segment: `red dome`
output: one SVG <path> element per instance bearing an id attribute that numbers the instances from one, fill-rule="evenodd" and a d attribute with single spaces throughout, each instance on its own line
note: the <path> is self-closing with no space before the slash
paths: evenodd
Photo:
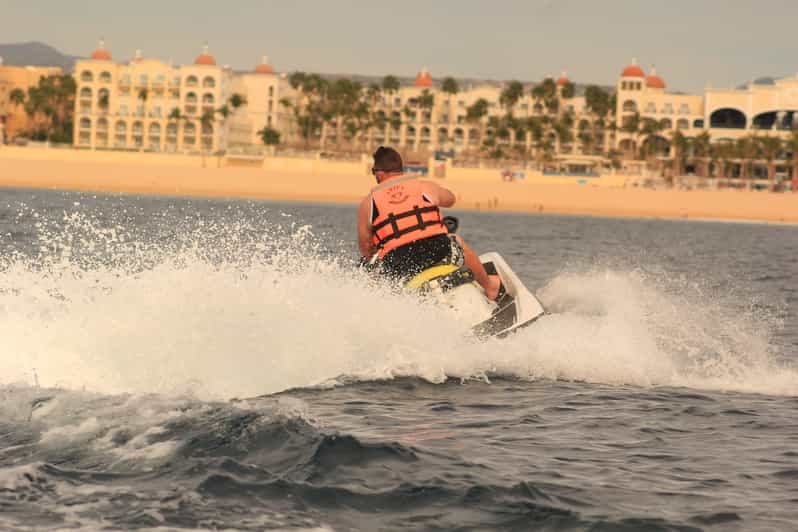
<path id="1" fill-rule="evenodd" d="M 646 85 L 648 88 L 661 89 L 665 89 L 666 87 L 664 80 L 656 74 L 651 74 L 646 79 Z"/>
<path id="2" fill-rule="evenodd" d="M 111 61 L 112 59 L 110 53 L 103 49 L 97 49 L 92 53 L 91 58 L 92 60 L 105 61 Z"/>
<path id="3" fill-rule="evenodd" d="M 101 40 L 99 47 L 91 54 L 91 59 L 99 61 L 111 61 L 112 57 L 110 53 L 104 48 L 104 44 Z"/>
<path id="4" fill-rule="evenodd" d="M 645 73 L 637 64 L 633 63 L 633 64 L 625 68 L 622 73 L 622 77 L 638 77 L 642 78 L 645 77 Z"/>
<path id="5" fill-rule="evenodd" d="M 194 62 L 195 65 L 203 65 L 214 66 L 216 65 L 215 58 L 211 55 L 207 53 L 203 53 L 198 56 L 197 57 Z"/>
<path id="6" fill-rule="evenodd" d="M 270 74 L 274 73 L 272 66 L 268 64 L 268 59 L 265 55 L 262 59 L 261 64 L 257 65 L 254 71 L 259 74 Z"/>
<path id="7" fill-rule="evenodd" d="M 564 72 L 556 82 L 557 87 L 558 86 L 563 86 L 571 82 L 565 73 Z"/>
<path id="8" fill-rule="evenodd" d="M 431 76 L 425 66 L 418 74 L 413 84 L 416 87 L 433 87 L 433 82 Z"/>

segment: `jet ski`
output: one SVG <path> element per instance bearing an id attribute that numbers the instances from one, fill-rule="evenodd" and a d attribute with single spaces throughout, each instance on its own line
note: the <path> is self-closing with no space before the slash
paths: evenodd
<path id="1" fill-rule="evenodd" d="M 411 291 L 416 291 L 452 309 L 458 319 L 468 325 L 476 336 L 485 338 L 490 337 L 502 338 L 533 323 L 547 313 L 540 301 L 529 291 L 502 257 L 497 252 L 488 252 L 479 256 L 480 260 L 489 274 L 499 276 L 503 285 L 495 302 L 488 299 L 482 287 L 476 282 L 474 274 L 468 267 L 445 264 L 435 265 L 420 272 L 404 283 L 404 289 Z M 456 233 L 459 223 L 457 218 L 448 216 L 443 219 L 450 233 Z M 376 258 L 370 261 L 371 267 L 376 267 Z"/>

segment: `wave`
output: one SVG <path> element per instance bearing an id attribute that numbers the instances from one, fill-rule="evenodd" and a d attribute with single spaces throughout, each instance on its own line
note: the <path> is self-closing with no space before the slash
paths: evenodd
<path id="1" fill-rule="evenodd" d="M 84 213 L 66 215 L 56 222 L 37 221 L 35 246 L 4 255 L 0 270 L 0 383 L 82 390 L 106 394 L 190 394 L 203 399 L 250 397 L 296 388 L 405 377 L 443 383 L 447 378 L 486 379 L 497 376 L 525 379 L 558 379 L 646 386 L 671 386 L 790 395 L 798 395 L 798 372 L 790 355 L 771 344 L 772 331 L 780 325 L 773 314 L 682 280 L 619 269 L 594 269 L 558 274 L 538 294 L 552 314 L 508 339 L 479 341 L 464 332 L 464 327 L 447 310 L 398 293 L 356 272 L 342 251 L 328 248 L 309 226 L 256 221 L 227 213 L 218 218 L 189 217 L 177 223 L 173 216 L 154 221 L 155 232 Z"/>

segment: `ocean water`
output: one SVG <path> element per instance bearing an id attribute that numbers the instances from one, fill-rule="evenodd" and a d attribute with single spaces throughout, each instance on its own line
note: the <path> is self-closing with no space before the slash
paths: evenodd
<path id="1" fill-rule="evenodd" d="M 354 207 L 5 190 L 0 191 L 0 530 L 193 529 L 260 530 L 798 530 L 798 228 L 788 226 L 459 212 L 462 235 L 479 251 L 498 250 L 552 314 L 504 340 L 477 341 L 446 310 L 391 290 L 355 270 Z"/>

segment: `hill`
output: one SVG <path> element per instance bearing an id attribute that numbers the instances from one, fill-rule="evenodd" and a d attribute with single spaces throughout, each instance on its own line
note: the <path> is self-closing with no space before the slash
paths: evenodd
<path id="1" fill-rule="evenodd" d="M 64 54 L 52 47 L 43 43 L 33 42 L 0 44 L 0 55 L 3 59 L 3 64 L 10 66 L 57 66 L 62 68 L 66 72 L 72 72 L 75 62 L 79 57 Z"/>

